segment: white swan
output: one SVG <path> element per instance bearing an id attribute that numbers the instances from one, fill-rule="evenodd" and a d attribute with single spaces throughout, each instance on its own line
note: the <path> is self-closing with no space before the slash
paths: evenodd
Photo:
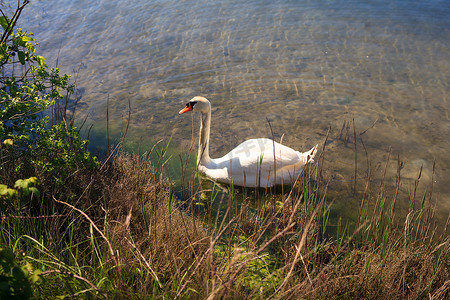
<path id="1" fill-rule="evenodd" d="M 210 158 L 209 153 L 209 145 L 211 114 L 211 103 L 204 97 L 196 96 L 187 103 L 185 108 L 178 113 L 182 114 L 189 111 L 198 111 L 202 114 L 201 121 L 199 144 L 197 163 L 198 170 L 214 180 L 224 183 L 250 187 L 260 187 L 265 188 L 277 185 L 289 184 L 294 182 L 306 164 L 312 162 L 317 150 L 318 144 L 309 151 L 304 153 L 299 152 L 266 138 L 252 139 L 245 141 L 223 157 L 215 159 Z"/>

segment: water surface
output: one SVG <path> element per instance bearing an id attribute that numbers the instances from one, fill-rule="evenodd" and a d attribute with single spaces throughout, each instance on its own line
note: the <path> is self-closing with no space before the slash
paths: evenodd
<path id="1" fill-rule="evenodd" d="M 136 143 L 172 138 L 172 145 L 185 149 L 191 141 L 193 119 L 177 113 L 192 96 L 203 95 L 210 99 L 213 105 L 211 156 L 221 156 L 246 139 L 257 137 L 271 137 L 270 123 L 276 139 L 293 148 L 305 151 L 317 143 L 323 143 L 330 127 L 324 162 L 325 177 L 333 180 L 335 190 L 347 195 L 354 179 L 354 130 L 358 138 L 357 148 L 358 178 L 365 177 L 366 156 L 361 137 L 369 157 L 374 178 L 381 178 L 389 150 L 391 163 L 388 168 L 389 186 L 395 185 L 397 158 L 404 162 L 402 192 L 411 190 L 422 166 L 421 184 L 425 188 L 433 181 L 433 191 L 441 219 L 446 219 L 450 211 L 450 125 L 449 82 L 450 54 L 449 46 L 450 26 L 450 5 L 448 1 L 260 1 L 199 0 L 195 1 L 48 0 L 32 2 L 25 10 L 20 26 L 34 33 L 41 46 L 40 51 L 53 66 L 57 62 L 65 73 L 76 74 L 80 97 L 79 118 L 88 115 L 88 120 L 100 133 L 105 131 L 106 104 L 109 98 L 110 128 L 119 133 L 131 103 L 132 115 L 128 138 Z M 195 136 L 198 124 L 194 118 Z M 436 168 L 434 175 L 432 169 L 435 160 Z"/>

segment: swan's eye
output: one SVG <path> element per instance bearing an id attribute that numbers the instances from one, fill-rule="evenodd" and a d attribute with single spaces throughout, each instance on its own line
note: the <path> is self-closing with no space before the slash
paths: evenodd
<path id="1" fill-rule="evenodd" d="M 186 104 L 185 108 L 180 111 L 179 114 L 182 114 L 189 111 L 192 111 L 194 106 L 197 102 L 195 101 L 190 102 L 186 103 Z"/>
<path id="2" fill-rule="evenodd" d="M 194 106 L 197 102 L 191 101 L 193 102 L 190 102 L 186 103 L 186 108 L 190 108 L 188 109 L 192 110 Z"/>

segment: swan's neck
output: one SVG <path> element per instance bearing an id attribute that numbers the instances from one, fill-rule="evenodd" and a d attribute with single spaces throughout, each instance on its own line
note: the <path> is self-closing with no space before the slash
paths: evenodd
<path id="1" fill-rule="evenodd" d="M 211 115 L 211 111 L 209 110 L 208 112 L 201 115 L 201 123 L 200 130 L 199 145 L 197 161 L 197 165 L 201 165 L 200 164 L 204 165 L 210 162 L 211 160 L 209 154 L 209 145 L 210 131 Z"/>

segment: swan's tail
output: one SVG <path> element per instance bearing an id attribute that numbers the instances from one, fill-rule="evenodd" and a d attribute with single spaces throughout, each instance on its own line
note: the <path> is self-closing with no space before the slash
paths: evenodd
<path id="1" fill-rule="evenodd" d="M 314 163 L 314 158 L 318 150 L 318 144 L 316 144 L 312 149 L 308 151 L 303 153 L 305 163 Z"/>

